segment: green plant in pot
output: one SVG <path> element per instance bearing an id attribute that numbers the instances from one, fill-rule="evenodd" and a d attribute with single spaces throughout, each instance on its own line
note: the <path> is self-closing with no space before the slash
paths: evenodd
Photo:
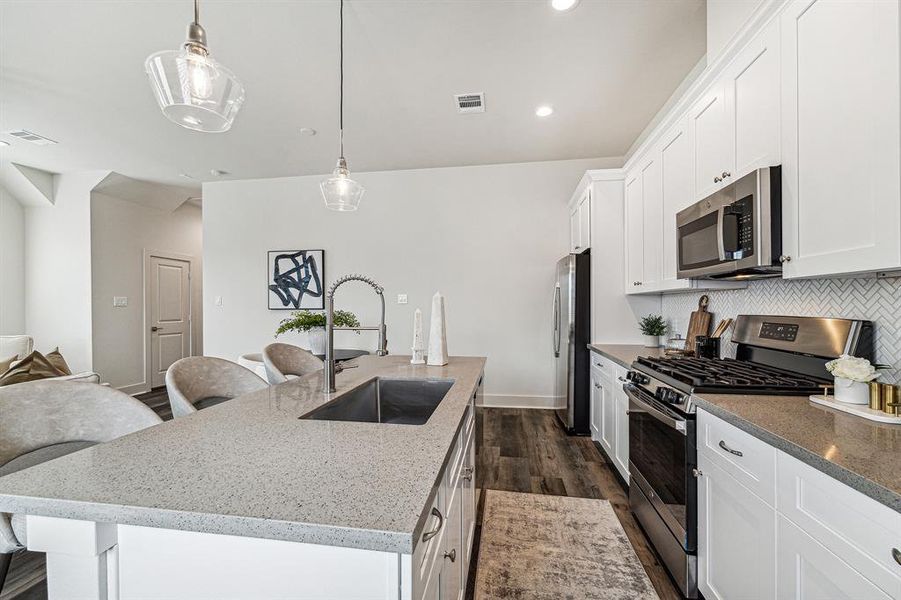
<path id="1" fill-rule="evenodd" d="M 325 338 L 326 314 L 322 311 L 311 311 L 303 310 L 293 312 L 289 317 L 282 320 L 275 333 L 276 337 L 289 332 L 307 332 L 311 353 L 322 356 L 325 352 Z M 360 323 L 353 312 L 341 310 L 334 310 L 334 327 L 361 327 Z"/>
<path id="2" fill-rule="evenodd" d="M 642 318 L 639 322 L 640 329 L 644 337 L 644 346 L 650 348 L 655 348 L 660 346 L 660 337 L 666 335 L 667 326 L 662 316 L 650 314 Z"/>

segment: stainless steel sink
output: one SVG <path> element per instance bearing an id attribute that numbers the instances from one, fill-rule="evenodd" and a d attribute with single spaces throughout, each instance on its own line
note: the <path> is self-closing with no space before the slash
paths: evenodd
<path id="1" fill-rule="evenodd" d="M 303 419 L 422 425 L 427 421 L 453 385 L 454 379 L 392 379 L 378 377 L 299 418 Z"/>

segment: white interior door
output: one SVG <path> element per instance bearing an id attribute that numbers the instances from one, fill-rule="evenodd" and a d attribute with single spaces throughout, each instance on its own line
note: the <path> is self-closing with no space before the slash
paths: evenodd
<path id="1" fill-rule="evenodd" d="M 149 277 L 150 289 L 151 383 L 152 387 L 165 386 L 165 374 L 170 365 L 180 359 L 190 355 L 191 345 L 190 261 L 151 256 Z"/>

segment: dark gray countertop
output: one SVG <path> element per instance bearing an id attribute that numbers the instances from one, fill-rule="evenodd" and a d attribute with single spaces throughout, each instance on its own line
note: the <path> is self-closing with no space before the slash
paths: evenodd
<path id="1" fill-rule="evenodd" d="M 629 368 L 634 361 L 639 357 L 651 357 L 658 358 L 664 356 L 664 348 L 649 348 L 638 345 L 608 344 L 590 344 L 589 349 L 598 353 L 610 359 L 624 367 Z"/>

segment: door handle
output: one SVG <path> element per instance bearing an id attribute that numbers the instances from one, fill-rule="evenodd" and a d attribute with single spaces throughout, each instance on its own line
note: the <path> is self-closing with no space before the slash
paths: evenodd
<path id="1" fill-rule="evenodd" d="M 152 326 L 151 328 L 151 332 L 156 332 L 164 328 L 157 326 Z"/>
<path id="2" fill-rule="evenodd" d="M 554 337 L 553 342 L 553 348 L 555 357 L 559 357 L 560 353 L 560 339 L 561 317 L 560 303 L 561 297 L 560 288 L 558 284 L 555 288 L 554 297 L 554 310 L 553 314 L 554 326 L 553 333 Z"/>
<path id="3" fill-rule="evenodd" d="M 731 448 L 726 444 L 724 440 L 720 440 L 719 447 L 728 452 L 734 455 L 739 457 L 743 457 L 743 452 L 735 450 Z"/>
<path id="4" fill-rule="evenodd" d="M 444 518 L 440 511 L 434 506 L 431 511 L 431 515 L 437 517 L 439 520 L 437 527 L 433 531 L 425 532 L 422 536 L 422 541 L 426 542 L 435 537 L 439 533 L 443 526 L 444 522 Z"/>

